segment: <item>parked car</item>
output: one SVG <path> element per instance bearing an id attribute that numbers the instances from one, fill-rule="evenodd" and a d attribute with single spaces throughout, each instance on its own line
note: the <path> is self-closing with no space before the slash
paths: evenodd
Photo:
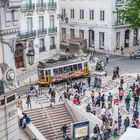
<path id="1" fill-rule="evenodd" d="M 135 51 L 131 53 L 130 54 L 130 58 L 136 58 L 140 57 L 140 49 L 139 49 Z"/>

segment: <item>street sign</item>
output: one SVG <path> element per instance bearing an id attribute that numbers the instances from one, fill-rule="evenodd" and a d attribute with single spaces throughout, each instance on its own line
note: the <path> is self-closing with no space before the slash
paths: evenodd
<path id="1" fill-rule="evenodd" d="M 0 96 L 4 94 L 4 85 L 2 80 L 0 80 Z"/>
<path id="2" fill-rule="evenodd" d="M 120 99 L 116 98 L 114 100 L 114 105 L 119 105 L 119 100 Z"/>

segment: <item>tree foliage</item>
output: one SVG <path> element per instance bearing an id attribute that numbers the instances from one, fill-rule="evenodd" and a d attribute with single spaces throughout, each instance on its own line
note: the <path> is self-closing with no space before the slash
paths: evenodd
<path id="1" fill-rule="evenodd" d="M 124 7 L 123 9 L 119 9 L 118 11 L 121 18 L 121 19 L 127 23 L 129 23 L 130 27 L 133 28 L 140 28 L 140 0 L 132 0 L 128 5 L 128 7 Z"/>

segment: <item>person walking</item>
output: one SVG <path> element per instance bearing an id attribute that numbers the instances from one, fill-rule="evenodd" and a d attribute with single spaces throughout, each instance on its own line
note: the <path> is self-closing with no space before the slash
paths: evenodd
<path id="1" fill-rule="evenodd" d="M 121 55 L 125 54 L 124 53 L 124 49 L 121 45 Z"/>
<path id="2" fill-rule="evenodd" d="M 88 76 L 87 80 L 88 84 L 89 88 L 90 87 L 91 81 L 91 76 Z"/>
<path id="3" fill-rule="evenodd" d="M 106 57 L 106 63 L 110 62 L 109 61 L 109 54 L 107 54 Z"/>
<path id="4" fill-rule="evenodd" d="M 111 91 L 108 96 L 108 109 L 112 108 L 113 94 L 112 96 Z"/>
<path id="5" fill-rule="evenodd" d="M 136 93 L 136 95 L 134 97 L 133 110 L 138 110 L 139 97 Z"/>
<path id="6" fill-rule="evenodd" d="M 123 99 L 124 94 L 124 90 L 121 88 L 119 91 L 119 101 L 121 102 Z"/>
<path id="7" fill-rule="evenodd" d="M 116 78 L 119 78 L 120 68 L 118 64 L 116 67 Z"/>
<path id="8" fill-rule="evenodd" d="M 31 109 L 32 108 L 31 103 L 31 98 L 29 94 L 27 97 L 27 103 L 26 101 L 27 105 L 28 106 L 26 107 Z"/>
<path id="9" fill-rule="evenodd" d="M 23 107 L 22 103 L 23 103 L 20 97 L 20 95 L 17 100 L 17 107 L 21 109 L 23 109 Z"/>
<path id="10" fill-rule="evenodd" d="M 104 93 L 101 97 L 102 107 L 102 109 L 105 105 L 105 97 Z"/>
<path id="11" fill-rule="evenodd" d="M 66 124 L 64 124 L 61 128 L 61 129 L 63 133 L 63 137 L 65 140 L 67 131 L 68 128 Z"/>
<path id="12" fill-rule="evenodd" d="M 130 120 L 128 116 L 124 121 L 125 130 L 125 132 L 130 124 Z"/>
<path id="13" fill-rule="evenodd" d="M 59 102 L 62 101 L 63 101 L 64 95 L 64 90 L 62 88 L 60 91 L 59 98 Z"/>
<path id="14" fill-rule="evenodd" d="M 130 107 L 130 102 L 131 100 L 129 96 L 127 94 L 127 97 L 125 99 L 126 107 L 126 109 L 129 113 Z"/>

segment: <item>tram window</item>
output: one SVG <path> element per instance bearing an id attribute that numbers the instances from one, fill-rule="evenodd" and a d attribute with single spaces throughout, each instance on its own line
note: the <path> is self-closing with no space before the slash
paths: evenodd
<path id="1" fill-rule="evenodd" d="M 68 71 L 73 71 L 73 70 L 72 66 L 69 66 Z"/>
<path id="2" fill-rule="evenodd" d="M 45 73 L 46 75 L 50 75 L 50 70 L 46 70 Z"/>
<path id="3" fill-rule="evenodd" d="M 43 77 L 44 75 L 44 70 L 38 70 L 38 75 L 39 77 Z"/>
<path id="4" fill-rule="evenodd" d="M 64 73 L 68 73 L 68 67 L 64 67 Z"/>
<path id="5" fill-rule="evenodd" d="M 63 72 L 62 68 L 59 68 L 59 74 L 62 74 Z"/>
<path id="6" fill-rule="evenodd" d="M 77 65 L 74 65 L 73 68 L 75 70 L 77 70 Z"/>
<path id="7" fill-rule="evenodd" d="M 53 73 L 54 75 L 58 75 L 58 69 L 53 69 Z"/>
<path id="8" fill-rule="evenodd" d="M 82 63 L 78 64 L 78 70 L 82 69 L 82 64 L 80 64 Z"/>
<path id="9" fill-rule="evenodd" d="M 84 67 L 87 67 L 88 65 L 88 63 L 86 62 L 84 62 Z"/>

